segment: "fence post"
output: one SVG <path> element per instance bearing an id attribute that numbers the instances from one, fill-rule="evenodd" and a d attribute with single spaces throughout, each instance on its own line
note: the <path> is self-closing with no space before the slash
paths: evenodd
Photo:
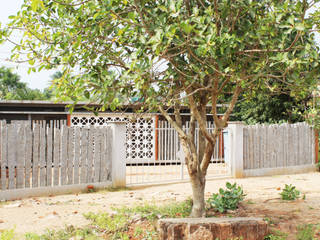
<path id="1" fill-rule="evenodd" d="M 228 153 L 227 155 L 230 160 L 231 168 L 231 173 L 234 178 L 241 178 L 244 176 L 243 171 L 244 171 L 243 154 L 243 132 L 244 124 L 241 122 L 229 122 L 228 125 L 229 139 Z"/>
<path id="2" fill-rule="evenodd" d="M 111 160 L 112 162 L 111 167 L 112 175 L 111 173 L 112 179 L 112 186 L 115 187 L 125 187 L 126 185 L 126 130 L 126 123 L 124 122 L 113 122 L 107 124 L 111 126 L 112 137 L 111 135 L 111 154 L 112 158 Z"/>

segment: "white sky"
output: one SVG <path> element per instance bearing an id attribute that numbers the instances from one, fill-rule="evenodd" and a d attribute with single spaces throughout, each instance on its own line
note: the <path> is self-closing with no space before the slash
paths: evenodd
<path id="1" fill-rule="evenodd" d="M 21 81 L 26 82 L 30 88 L 34 88 L 43 89 L 49 86 L 50 76 L 56 71 L 54 70 L 46 71 L 45 69 L 40 72 L 27 74 L 29 64 L 26 63 L 17 65 L 13 63 L 6 60 L 10 57 L 10 51 L 13 45 L 9 44 L 4 44 L 0 46 L 0 66 L 12 67 L 14 73 L 16 73 L 21 77 Z M 24 0 L 0 0 L 1 5 L 0 10 L 0 21 L 2 26 L 8 22 L 8 16 L 13 15 L 18 11 Z"/>

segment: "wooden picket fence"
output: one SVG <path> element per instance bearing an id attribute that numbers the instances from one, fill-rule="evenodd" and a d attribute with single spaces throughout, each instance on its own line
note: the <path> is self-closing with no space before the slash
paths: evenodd
<path id="1" fill-rule="evenodd" d="M 112 137 L 112 133 L 110 127 L 101 128 L 97 127 L 83 128 L 41 124 L 33 123 L 32 128 L 30 123 L 17 122 L 10 124 L 0 121 L 0 167 L 1 171 L 0 180 L 0 192 L 4 190 L 72 185 L 87 183 L 93 183 L 106 182 L 111 180 L 111 151 L 110 142 Z"/>
<path id="2" fill-rule="evenodd" d="M 283 124 L 263 125 L 259 124 L 250 126 L 245 126 L 243 133 L 243 147 L 244 169 L 282 168 L 296 166 L 311 165 L 315 163 L 315 132 L 307 123 L 297 123 L 295 124 Z"/>

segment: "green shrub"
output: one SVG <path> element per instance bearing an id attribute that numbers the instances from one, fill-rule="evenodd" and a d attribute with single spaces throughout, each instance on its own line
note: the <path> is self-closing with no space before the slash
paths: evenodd
<path id="1" fill-rule="evenodd" d="M 295 200 L 299 198 L 301 193 L 300 192 L 300 191 L 296 189 L 296 187 L 290 184 L 290 185 L 285 184 L 285 187 L 280 194 L 283 201 L 284 200 Z"/>
<path id="2" fill-rule="evenodd" d="M 244 199 L 245 195 L 242 188 L 235 183 L 233 184 L 232 184 L 228 182 L 226 184 L 227 189 L 225 190 L 221 188 L 219 189 L 219 193 L 214 193 L 207 201 L 208 206 L 209 204 L 209 208 L 212 208 L 222 213 L 229 209 L 232 210 L 238 208 L 238 204 Z"/>
<path id="3" fill-rule="evenodd" d="M 16 239 L 15 236 L 15 234 L 14 229 L 10 229 L 12 230 L 1 230 L 0 233 L 0 240 L 11 240 Z"/>
<path id="4" fill-rule="evenodd" d="M 299 240 L 313 240 L 314 232 L 313 225 L 311 224 L 303 224 L 305 225 L 301 225 L 297 227 L 298 232 L 297 235 L 296 239 Z"/>

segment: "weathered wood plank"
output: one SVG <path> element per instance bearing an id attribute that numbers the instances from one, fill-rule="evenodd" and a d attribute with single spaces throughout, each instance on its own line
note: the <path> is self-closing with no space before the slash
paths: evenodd
<path id="1" fill-rule="evenodd" d="M 316 157 L 315 152 L 315 145 L 316 147 L 315 142 L 315 133 L 314 129 L 311 128 L 311 143 L 312 149 L 311 153 L 313 162 L 314 164 L 316 159 L 314 158 Z"/>
<path id="2" fill-rule="evenodd" d="M 106 164 L 107 176 L 104 180 L 104 181 L 108 180 L 109 181 L 113 180 L 111 179 L 112 167 L 112 140 L 113 136 L 112 135 L 112 131 L 110 127 L 107 128 L 106 137 L 106 155 L 105 153 L 106 159 L 105 157 Z"/>
<path id="3" fill-rule="evenodd" d="M 96 128 L 94 132 L 95 143 L 94 158 L 94 182 L 99 182 L 100 180 L 101 156 L 101 133 L 100 129 Z"/>
<path id="4" fill-rule="evenodd" d="M 34 124 L 33 127 L 34 127 L 33 132 L 33 153 L 32 172 L 32 187 L 38 187 L 39 183 L 38 185 L 39 178 L 38 180 L 39 174 L 39 149 L 40 131 L 40 125 L 38 124 Z"/>
<path id="5" fill-rule="evenodd" d="M 107 174 L 108 174 L 106 158 L 106 146 L 107 132 L 107 128 L 102 128 L 104 129 L 101 129 L 101 146 L 100 153 L 101 151 L 100 162 L 100 182 L 103 182 L 107 180 Z"/>
<path id="6" fill-rule="evenodd" d="M 74 161 L 74 128 L 69 128 L 68 143 L 68 153 L 67 170 L 67 179 L 68 177 L 67 183 L 70 184 L 68 185 L 73 184 L 73 179 Z"/>
<path id="7" fill-rule="evenodd" d="M 0 161 L 1 175 L 1 179 L 0 186 L 2 190 L 8 189 L 7 188 L 7 184 L 6 169 L 8 165 L 7 158 L 7 142 L 8 144 L 7 135 L 7 126 L 6 121 L 0 121 L 1 133 L 0 138 L 1 144 L 0 148 L 1 146 L 0 154 L 1 152 Z"/>
<path id="8" fill-rule="evenodd" d="M 265 158 L 265 143 L 266 145 L 265 138 L 265 134 L 264 136 L 265 129 L 265 125 L 261 125 L 260 130 L 259 128 L 260 142 L 261 140 L 260 145 L 260 159 L 258 168 L 262 168 L 264 164 Z"/>
<path id="9" fill-rule="evenodd" d="M 54 129 L 54 146 L 53 161 L 54 165 L 53 176 L 53 185 L 55 186 L 59 185 L 59 181 L 60 177 L 59 173 L 60 167 L 61 148 L 61 130 L 56 126 Z M 57 123 L 59 121 L 56 121 L 56 125 Z"/>
<path id="10" fill-rule="evenodd" d="M 16 187 L 19 188 L 23 188 L 24 186 L 24 180 L 25 176 L 24 175 L 25 171 L 24 166 L 25 168 L 25 126 L 24 124 L 20 124 L 17 130 L 17 157 L 16 176 Z"/>
<path id="11" fill-rule="evenodd" d="M 78 127 L 76 127 L 74 133 L 74 155 L 75 153 L 74 160 L 74 176 L 73 183 L 75 184 L 79 184 L 79 178 L 80 176 L 79 171 L 80 153 L 80 128 Z"/>
<path id="12" fill-rule="evenodd" d="M 283 124 L 279 125 L 279 126 L 277 134 L 278 148 L 279 153 L 277 159 L 277 167 L 282 167 L 283 165 L 283 159 L 284 161 L 283 154 L 283 143 L 284 129 L 285 131 Z"/>
<path id="13" fill-rule="evenodd" d="M 30 188 L 31 184 L 30 182 L 31 180 L 32 166 L 32 162 L 33 136 L 31 126 L 30 124 L 26 124 L 25 127 L 25 168 L 25 186 L 26 188 Z"/>
<path id="14" fill-rule="evenodd" d="M 88 140 L 89 138 L 88 147 L 88 157 L 87 162 L 88 160 L 87 173 L 87 183 L 92 183 L 93 181 L 92 170 L 93 162 L 94 144 L 94 134 L 93 127 L 91 127 L 89 131 L 89 133 Z"/>
<path id="15" fill-rule="evenodd" d="M 39 149 L 40 149 L 39 153 L 40 169 L 40 186 L 46 186 L 46 180 L 47 171 L 46 166 L 47 168 L 46 153 L 45 151 L 46 147 L 46 130 L 45 125 L 43 121 L 41 121 L 40 134 L 40 139 L 39 143 L 40 143 Z"/>
<path id="16" fill-rule="evenodd" d="M 67 183 L 67 163 L 68 157 L 67 150 L 68 138 L 69 130 L 67 126 L 62 126 L 61 137 L 61 160 L 60 164 L 61 169 L 60 180 L 61 185 L 66 185 Z"/>
<path id="17" fill-rule="evenodd" d="M 247 157 L 248 153 L 248 131 L 246 127 L 244 127 L 243 132 L 243 145 L 244 149 L 243 154 L 244 165 L 244 169 L 248 169 L 248 155 Z"/>
<path id="18" fill-rule="evenodd" d="M 254 139 L 252 126 L 250 126 L 248 127 L 249 141 L 248 145 L 249 147 L 249 156 L 248 169 L 250 169 L 254 167 L 253 162 L 254 164 Z"/>
<path id="19" fill-rule="evenodd" d="M 252 125 L 252 136 L 253 136 L 252 140 L 252 144 L 253 156 L 251 164 L 252 168 L 253 169 L 254 169 L 258 168 L 259 164 L 259 157 L 258 150 L 260 142 L 259 143 L 258 129 L 258 125 L 254 125 L 253 127 Z"/>
<path id="20" fill-rule="evenodd" d="M 14 124 L 10 124 L 8 128 L 8 139 L 9 143 L 8 148 L 8 173 L 9 171 L 8 188 L 11 189 L 15 189 L 16 187 L 15 176 L 17 161 L 17 153 L 16 149 L 17 137 L 17 130 L 18 126 Z"/>
<path id="21" fill-rule="evenodd" d="M 47 128 L 47 140 L 46 157 L 47 163 L 46 161 L 47 171 L 47 180 L 46 178 L 47 184 L 45 185 L 49 186 L 52 186 L 52 175 L 53 157 L 53 129 L 51 123 Z"/>
<path id="22" fill-rule="evenodd" d="M 1 131 L 0 140 L 1 138 L 0 154 L 1 154 L 0 158 L 1 176 L 0 188 L 3 190 L 7 189 L 7 180 L 6 171 L 8 164 L 7 148 L 8 146 L 7 129 L 7 125 L 5 120 L 1 121 L 0 120 Z"/>
<path id="23" fill-rule="evenodd" d="M 87 170 L 88 166 L 87 162 L 88 150 L 88 129 L 86 128 L 82 128 L 80 134 L 81 141 L 80 148 L 81 148 L 80 163 L 81 170 L 80 177 L 80 182 L 82 183 L 86 183 L 87 181 Z"/>

